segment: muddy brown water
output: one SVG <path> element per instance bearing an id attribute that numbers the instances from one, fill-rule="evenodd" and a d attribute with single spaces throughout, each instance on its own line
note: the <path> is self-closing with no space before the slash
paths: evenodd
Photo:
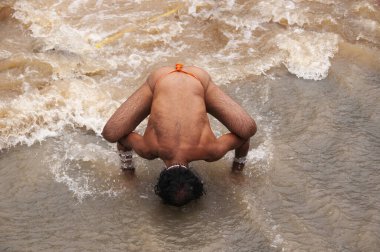
<path id="1" fill-rule="evenodd" d="M 5 1 L 0 3 L 0 251 L 378 251 L 380 247 L 380 112 L 380 13 L 378 1 L 282 0 L 260 1 L 140 1 L 131 2 L 99 1 Z M 215 163 L 195 162 L 191 164 L 205 182 L 207 193 L 203 198 L 180 208 L 165 206 L 154 194 L 153 188 L 163 164 L 160 160 L 148 161 L 135 157 L 136 177 L 127 177 L 120 172 L 115 146 L 107 143 L 100 136 L 101 128 L 112 113 L 144 80 L 149 71 L 161 65 L 171 65 L 177 62 L 199 66 L 208 71 L 219 86 L 242 105 L 258 123 L 258 133 L 252 138 L 247 167 L 241 175 L 230 175 L 232 153 Z M 227 130 L 211 117 L 213 129 L 218 136 Z M 144 130 L 144 121 L 138 130 Z"/>

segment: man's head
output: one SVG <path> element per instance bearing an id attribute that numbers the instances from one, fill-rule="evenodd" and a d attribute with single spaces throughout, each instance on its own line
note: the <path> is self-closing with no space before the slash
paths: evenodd
<path id="1" fill-rule="evenodd" d="M 155 193 L 163 199 L 165 203 L 176 206 L 180 206 L 184 205 L 193 199 L 197 199 L 202 196 L 204 192 L 203 188 L 203 184 L 199 177 L 193 173 L 190 169 L 185 166 L 181 165 L 175 165 L 163 170 L 160 174 L 157 185 L 155 187 Z"/>

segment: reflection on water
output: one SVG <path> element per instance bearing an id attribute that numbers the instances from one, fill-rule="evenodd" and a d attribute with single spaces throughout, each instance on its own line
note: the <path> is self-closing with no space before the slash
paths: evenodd
<path id="1" fill-rule="evenodd" d="M 379 1 L 282 0 L 269 1 L 144 1 L 121 3 L 110 1 L 21 1 L 5 0 L 0 3 L 0 191 L 0 250 L 9 251 L 66 251 L 71 250 L 142 251 L 376 251 L 380 246 L 378 236 L 380 229 L 380 178 L 378 173 L 380 146 L 379 113 L 380 53 Z M 158 160 L 146 161 L 136 157 L 137 175 L 134 179 L 121 174 L 115 148 L 100 138 L 99 134 L 106 120 L 126 97 L 132 93 L 154 67 L 173 64 L 178 61 L 203 67 L 211 74 L 218 85 L 241 104 L 257 120 L 259 131 L 251 142 L 247 168 L 241 176 L 231 175 L 229 171 L 232 153 L 216 163 L 196 162 L 192 164 L 206 184 L 207 194 L 200 200 L 179 209 L 166 206 L 154 195 L 153 188 L 163 163 Z M 212 125 L 217 136 L 227 130 L 212 118 Z"/>

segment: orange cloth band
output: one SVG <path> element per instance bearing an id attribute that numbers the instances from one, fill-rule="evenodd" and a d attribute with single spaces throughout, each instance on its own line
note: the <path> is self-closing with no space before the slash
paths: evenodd
<path id="1" fill-rule="evenodd" d="M 191 76 L 196 79 L 200 82 L 201 82 L 199 78 L 193 74 L 189 72 L 182 70 L 183 66 L 183 64 L 181 64 L 177 63 L 175 66 L 175 70 L 172 71 L 159 77 L 157 81 L 156 80 L 156 84 L 163 78 L 168 75 L 175 72 L 180 72 Z"/>

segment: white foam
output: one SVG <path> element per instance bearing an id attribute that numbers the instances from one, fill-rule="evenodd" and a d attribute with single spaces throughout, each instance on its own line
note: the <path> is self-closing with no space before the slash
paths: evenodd
<path id="1" fill-rule="evenodd" d="M 334 0 L 307 0 L 305 1 L 316 2 L 324 4 L 336 4 L 336 1 Z M 306 0 L 297 0 L 297 2 L 301 2 Z"/>
<path id="2" fill-rule="evenodd" d="M 358 11 L 363 10 L 363 9 L 367 10 L 371 12 L 375 12 L 376 11 L 375 6 L 368 2 L 364 1 L 362 1 L 354 3 L 352 7 L 353 7 L 353 10 Z"/>
<path id="3" fill-rule="evenodd" d="M 273 239 L 271 243 L 271 247 L 277 248 L 283 244 L 284 242 L 284 240 L 281 234 L 277 233 L 276 232 L 277 228 L 279 227 L 278 225 L 274 225 L 272 228 L 273 233 L 275 234 Z"/>
<path id="4" fill-rule="evenodd" d="M 68 134 L 60 139 L 58 145 L 48 151 L 44 161 L 48 164 L 56 182 L 64 184 L 73 195 L 80 202 L 89 197 L 93 198 L 101 195 L 105 195 L 111 197 L 115 197 L 125 190 L 120 186 L 120 182 L 111 181 L 112 176 L 117 173 L 119 164 L 119 159 L 116 152 L 112 149 L 103 147 L 98 144 L 90 143 L 81 143 L 80 135 L 76 134 Z M 83 170 L 80 161 L 92 163 L 91 170 Z M 105 166 L 109 169 L 112 167 L 116 169 L 104 171 L 102 167 Z"/>
<path id="5" fill-rule="evenodd" d="M 358 40 L 362 39 L 366 40 L 375 44 L 380 44 L 380 39 L 379 41 L 380 35 L 380 23 L 374 20 L 370 19 L 363 18 L 359 18 L 356 20 L 350 20 L 349 24 L 352 26 L 352 30 L 355 31 L 356 37 L 355 39 Z"/>
<path id="6" fill-rule="evenodd" d="M 29 29 L 32 33 L 32 37 L 38 38 L 42 39 L 45 44 L 45 51 L 53 48 L 65 50 L 77 53 L 82 53 L 90 51 L 95 51 L 95 49 L 89 42 L 87 38 L 92 28 L 82 31 L 65 22 L 64 17 L 53 8 L 38 8 L 34 2 L 20 0 L 15 3 L 13 8 L 15 9 L 14 17 L 24 24 L 30 24 Z M 76 1 L 71 4 L 80 4 L 81 1 Z"/>
<path id="7" fill-rule="evenodd" d="M 301 29 L 293 29 L 288 32 L 283 33 L 276 36 L 275 39 L 277 45 L 280 49 L 286 51 L 287 55 L 283 62 L 289 71 L 299 77 L 307 79 L 320 80 L 327 77 L 330 66 L 331 65 L 330 60 L 338 50 L 338 37 L 336 34 L 328 33 L 319 33 L 311 31 L 305 31 Z"/>
<path id="8" fill-rule="evenodd" d="M 115 7 L 97 0 L 95 11 L 84 13 L 80 26 L 66 17 L 80 13 L 86 1 L 72 1 L 69 7 L 59 3 L 39 9 L 40 3 L 31 1 L 21 0 L 14 3 L 15 17 L 23 23 L 28 24 L 33 36 L 43 43 L 44 49 L 38 55 L 26 56 L 51 65 L 53 74 L 35 81 L 49 82 L 49 87 L 38 92 L 34 83 L 28 84 L 32 69 L 13 77 L 23 82 L 23 94 L 8 103 L 0 103 L 0 108 L 10 114 L 2 122 L 0 141 L 0 148 L 10 147 L 18 143 L 32 144 L 36 141 L 41 141 L 47 137 L 61 135 L 66 127 L 83 127 L 99 134 L 106 120 L 124 99 L 115 100 L 108 88 L 122 85 L 128 89 L 129 85 L 146 77 L 140 75 L 158 62 L 189 54 L 194 46 L 181 39 L 185 28 L 191 27 L 194 17 L 206 23 L 215 23 L 219 32 L 228 39 L 226 46 L 211 55 L 200 54 L 188 59 L 189 63 L 205 68 L 211 75 L 217 84 L 226 84 L 251 75 L 265 75 L 268 70 L 284 64 L 290 72 L 301 78 L 319 80 L 327 76 L 331 58 L 337 50 L 337 36 L 333 34 L 312 32 L 292 28 L 283 30 L 275 37 L 266 42 L 268 46 L 267 52 L 262 53 L 261 42 L 255 37 L 256 31 L 267 33 L 265 24 L 287 17 L 289 23 L 302 25 L 309 21 L 305 15 L 307 11 L 297 8 L 298 1 L 260 1 L 256 4 L 241 4 L 231 0 L 219 3 L 195 0 L 188 2 L 188 14 L 181 12 L 181 18 L 176 22 L 165 18 L 145 25 L 133 32 L 124 34 L 123 38 L 111 45 L 98 50 L 92 45 L 110 34 L 129 27 L 103 25 L 111 20 L 119 24 L 121 20 L 128 20 L 127 25 L 141 21 L 141 16 L 148 17 L 156 16 L 157 12 L 147 11 L 133 11 L 121 14 L 115 11 Z M 86 77 L 86 72 L 106 71 L 108 75 L 97 79 Z M 253 162 L 265 154 L 264 144 L 261 152 L 251 153 Z M 145 50 L 140 44 L 153 45 L 153 49 Z M 11 56 L 5 51 L 0 51 L 0 57 Z M 201 41 L 205 36 L 201 33 L 196 33 L 197 38 Z M 97 16 L 105 22 L 95 22 Z M 125 95 L 130 94 L 132 90 L 126 90 Z M 55 54 L 47 49 L 54 49 Z M 130 38 L 133 42 L 128 44 Z"/>
<path id="9" fill-rule="evenodd" d="M 74 13 L 82 6 L 88 2 L 88 0 L 75 0 L 73 1 L 72 1 L 68 7 L 68 11 L 72 13 Z"/>
<path id="10" fill-rule="evenodd" d="M 263 25 L 273 22 L 282 23 L 285 19 L 288 25 L 303 26 L 306 24 L 320 24 L 325 20 L 329 20 L 336 23 L 336 20 L 327 14 L 322 13 L 318 14 L 311 14 L 307 8 L 299 8 L 298 1 L 281 1 L 274 0 L 270 1 L 260 1 L 256 4 L 250 6 L 253 15 L 236 15 L 228 9 L 228 6 L 222 4 L 216 9 L 201 8 L 201 12 L 195 13 L 195 7 L 201 5 L 198 1 L 191 1 L 191 9 L 188 13 L 198 18 L 207 19 L 211 16 L 221 22 L 235 28 L 234 32 L 228 29 L 220 31 L 228 38 L 227 45 L 221 50 L 213 55 L 219 62 L 244 61 L 244 65 L 232 65 L 228 67 L 229 74 L 221 74 L 220 68 L 215 70 L 216 81 L 225 82 L 230 82 L 242 76 L 253 75 L 266 75 L 266 72 L 270 69 L 284 64 L 290 72 L 301 78 L 319 80 L 325 78 L 331 65 L 330 60 L 338 50 L 338 36 L 332 33 L 320 33 L 309 31 L 305 31 L 299 28 L 291 28 L 281 31 L 272 39 L 265 41 L 269 50 L 267 54 L 263 55 L 256 47 L 262 48 L 262 42 L 258 41 L 253 32 L 257 30 L 266 30 Z M 240 50 L 240 48 L 252 46 L 248 51 L 254 60 L 244 60 L 248 55 Z M 199 65 L 207 68 L 209 64 L 209 57 L 203 57 Z M 278 47 L 277 51 L 271 48 Z M 233 6 L 238 9 L 243 7 Z"/>
<path id="11" fill-rule="evenodd" d="M 259 11 L 262 17 L 267 20 L 273 20 L 274 22 L 278 22 L 283 19 L 287 20 L 288 24 L 292 25 L 296 24 L 301 26 L 309 22 L 308 15 L 305 13 L 309 10 L 305 9 L 298 9 L 293 1 L 288 1 L 284 0 L 280 1 L 274 0 L 260 1 L 253 9 Z"/>
<path id="12" fill-rule="evenodd" d="M 84 176 L 77 178 L 70 177 L 70 176 L 66 174 L 64 165 L 57 163 L 49 163 L 51 168 L 52 173 L 54 174 L 55 180 L 55 181 L 59 183 L 63 183 L 67 186 L 69 190 L 73 192 L 74 197 L 75 197 L 81 202 L 87 197 L 92 195 L 94 194 L 94 190 L 90 189 L 89 186 L 89 178 L 85 176 Z"/>
<path id="13" fill-rule="evenodd" d="M 115 151 L 111 149 L 107 149 L 97 144 L 91 143 L 86 144 L 84 145 L 76 143 L 71 146 L 67 151 L 67 156 L 72 160 L 76 160 L 91 161 L 93 162 L 101 160 L 106 163 L 111 165 L 118 166 L 119 164 L 119 159 L 116 152 Z M 72 143 L 70 140 L 70 144 Z"/>
<path id="14" fill-rule="evenodd" d="M 270 154 L 268 143 L 264 142 L 265 143 L 261 144 L 257 147 L 248 152 L 247 159 L 251 163 L 253 164 L 259 161 L 269 158 Z"/>
<path id="15" fill-rule="evenodd" d="M 10 101 L 4 102 L 0 100 L 0 110 L 7 111 L 7 118 L 1 122 L 0 149 L 10 147 L 20 143 L 30 145 L 37 141 L 41 141 L 48 137 L 56 136 L 64 132 L 65 127 L 84 127 L 99 134 L 104 126 L 106 118 L 119 106 L 120 102 L 111 100 L 108 94 L 85 80 L 80 80 L 74 79 L 70 82 L 57 82 L 55 86 L 42 93 L 31 87 L 25 83 L 25 93 Z"/>
<path id="16" fill-rule="evenodd" d="M 232 8 L 235 4 L 235 0 L 227 0 L 227 6 L 228 8 Z"/>
<path id="17" fill-rule="evenodd" d="M 96 3 L 96 7 L 98 7 L 98 8 L 103 4 L 103 0 L 97 0 Z M 139 4 L 139 1 L 135 1 L 138 2 Z"/>
<path id="18" fill-rule="evenodd" d="M 12 54 L 12 53 L 6 50 L 0 50 L 0 59 L 5 59 L 11 56 Z"/>

